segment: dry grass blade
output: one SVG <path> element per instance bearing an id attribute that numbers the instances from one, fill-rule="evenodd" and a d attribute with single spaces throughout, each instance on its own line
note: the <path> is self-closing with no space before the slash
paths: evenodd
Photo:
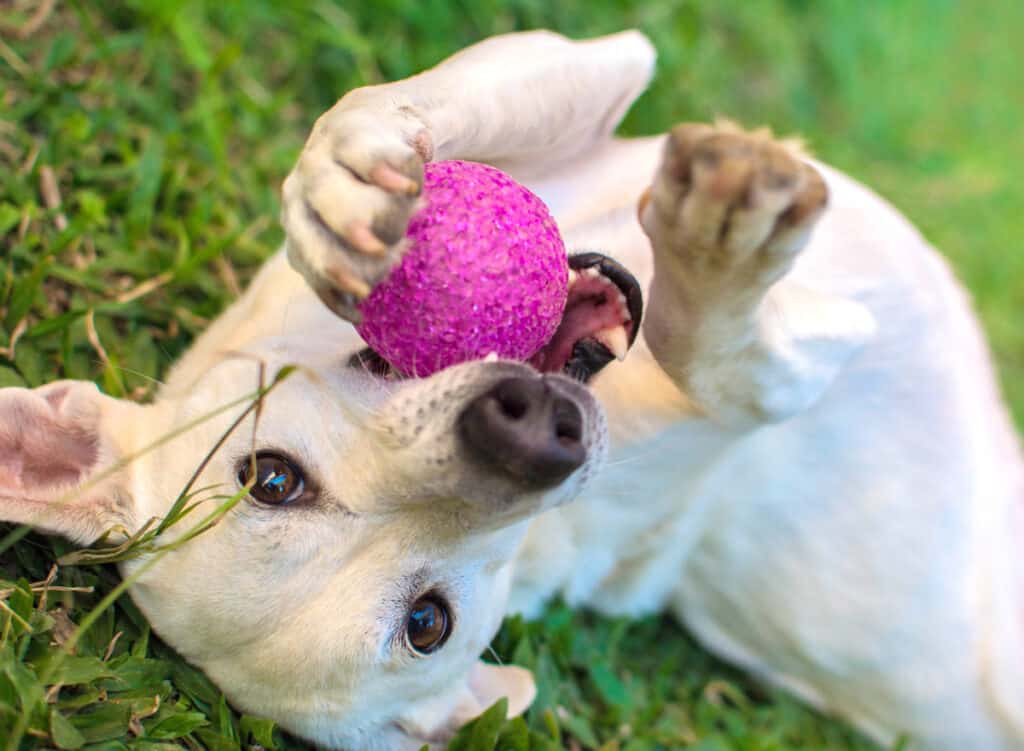
<path id="1" fill-rule="evenodd" d="M 60 191 L 55 172 L 51 166 L 45 165 L 39 170 L 40 192 L 43 198 L 44 204 L 48 210 L 55 211 L 61 207 L 62 203 Z M 55 215 L 54 220 L 57 231 L 67 230 L 68 222 L 64 213 L 60 212 Z"/>
<path id="2" fill-rule="evenodd" d="M 52 14 L 56 5 L 56 0 L 40 0 L 37 7 L 28 18 L 22 24 L 18 25 L 4 21 L 0 23 L 0 33 L 12 35 L 20 39 L 26 39 L 37 33 L 44 25 Z"/>

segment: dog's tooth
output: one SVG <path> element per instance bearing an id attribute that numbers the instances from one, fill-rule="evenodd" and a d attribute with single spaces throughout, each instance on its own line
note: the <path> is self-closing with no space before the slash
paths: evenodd
<path id="1" fill-rule="evenodd" d="M 632 320 L 630 315 L 628 302 L 626 296 L 619 290 L 617 297 L 617 299 L 623 313 L 624 319 L 623 323 L 627 323 Z"/>
<path id="2" fill-rule="evenodd" d="M 483 362 L 488 363 L 496 362 L 499 360 L 499 356 L 497 352 L 493 351 L 484 357 Z"/>
<path id="3" fill-rule="evenodd" d="M 619 361 L 624 360 L 628 352 L 629 348 L 628 336 L 623 325 L 616 325 L 597 332 L 592 336 L 604 345 Z"/>
<path id="4" fill-rule="evenodd" d="M 579 274 L 577 271 L 570 269 L 568 273 L 568 285 L 570 288 L 577 282 L 579 278 Z"/>
<path id="5" fill-rule="evenodd" d="M 603 278 L 600 272 L 597 267 L 588 267 L 582 270 L 582 274 L 588 277 L 593 278 Z"/>

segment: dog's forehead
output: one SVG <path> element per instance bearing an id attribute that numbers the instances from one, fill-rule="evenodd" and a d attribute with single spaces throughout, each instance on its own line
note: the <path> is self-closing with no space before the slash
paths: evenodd
<path id="1" fill-rule="evenodd" d="M 326 410 L 333 413 L 339 410 L 357 418 L 389 397 L 395 388 L 394 383 L 371 375 L 364 370 L 350 365 L 351 352 L 306 348 L 301 351 L 270 341 L 257 348 L 240 353 L 227 353 L 184 397 L 191 404 L 211 408 L 263 394 L 261 407 L 273 411 L 290 411 L 295 413 Z"/>

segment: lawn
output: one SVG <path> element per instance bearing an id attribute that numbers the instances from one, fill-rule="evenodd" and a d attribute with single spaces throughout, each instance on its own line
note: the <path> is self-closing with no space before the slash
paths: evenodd
<path id="1" fill-rule="evenodd" d="M 655 133 L 680 120 L 725 116 L 804 135 L 815 153 L 870 184 L 909 215 L 948 257 L 974 294 L 1019 425 L 1024 418 L 1024 251 L 1024 191 L 1017 176 L 1024 159 L 1018 39 L 1024 31 L 1024 5 L 1014 0 L 855 2 L 681 0 L 637 5 L 611 0 L 437 2 L 433 0 L 286 3 L 269 0 L 68 2 L 36 17 L 37 4 L 17 0 L 0 7 L 0 386 L 36 385 L 58 378 L 95 379 L 107 393 L 145 400 L 170 364 L 233 297 L 281 240 L 277 192 L 315 117 L 351 87 L 406 76 L 489 34 L 544 26 L 578 37 L 639 26 L 661 51 L 657 79 L 623 125 L 627 134 Z M 0 529 L 0 743 L 14 749 L 304 748 L 265 720 L 237 715 L 208 681 L 158 641 L 126 596 L 110 606 L 101 601 L 119 582 L 111 566 L 63 565 L 48 579 L 54 561 L 70 549 L 66 543 Z M 493 646 L 497 655 L 535 670 L 541 694 L 526 719 L 503 724 L 486 716 L 456 740 L 457 748 L 751 751 L 875 749 L 856 734 L 713 660 L 669 620 L 613 621 L 555 606 L 536 624 L 508 621 Z M 77 640 L 74 657 L 53 661 L 69 640 Z M 89 613 L 89 630 L 73 634 Z"/>

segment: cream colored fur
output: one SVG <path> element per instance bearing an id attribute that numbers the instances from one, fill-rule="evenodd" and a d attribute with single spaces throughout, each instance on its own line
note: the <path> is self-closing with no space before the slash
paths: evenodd
<path id="1" fill-rule="evenodd" d="M 91 389 L 74 395 L 96 407 L 72 412 L 22 389 L 0 391 L 0 442 L 24 409 L 51 410 L 42 422 L 86 431 L 102 450 L 80 471 L 83 481 L 168 431 L 256 388 L 259 361 L 271 371 L 292 362 L 305 368 L 267 399 L 254 442 L 284 448 L 313 468 L 327 492 L 315 513 L 244 506 L 147 573 L 131 592 L 160 635 L 211 675 L 234 703 L 330 748 L 407 749 L 438 740 L 504 693 L 519 712 L 532 700 L 532 682 L 516 668 L 489 668 L 476 661 L 508 608 L 535 614 L 552 595 L 610 614 L 673 611 L 709 649 L 887 741 L 907 732 L 921 751 L 1007 751 L 1024 747 L 1024 638 L 1021 459 L 969 303 L 939 257 L 895 210 L 852 180 L 768 138 L 726 125 L 681 127 L 667 139 L 615 140 L 611 131 L 652 74 L 654 53 L 635 31 L 580 43 L 536 31 L 491 39 L 412 79 L 350 93 L 319 120 L 283 192 L 287 250 L 269 260 L 242 299 L 218 319 L 175 368 L 155 405 L 123 410 Z M 587 391 L 561 383 L 585 412 L 589 461 L 553 493 L 526 495 L 462 459 L 452 428 L 460 408 L 503 376 L 530 372 L 514 363 L 468 363 L 420 382 L 388 384 L 345 366 L 361 343 L 343 316 L 396 259 L 424 159 L 469 158 L 500 165 L 540 194 L 554 211 L 570 249 L 603 251 L 629 266 L 648 290 L 645 333 L 625 362 L 612 364 Z M 15 455 L 0 501 L 0 514 L 88 542 L 114 521 L 135 525 L 162 515 L 240 406 L 108 475 L 91 519 L 68 501 L 78 484 L 27 490 Z M 410 594 L 431 586 L 450 592 L 457 623 L 449 643 L 430 657 L 416 657 L 396 638 Z M 234 493 L 238 467 L 254 443 L 250 420 L 220 450 L 196 484 Z"/>

